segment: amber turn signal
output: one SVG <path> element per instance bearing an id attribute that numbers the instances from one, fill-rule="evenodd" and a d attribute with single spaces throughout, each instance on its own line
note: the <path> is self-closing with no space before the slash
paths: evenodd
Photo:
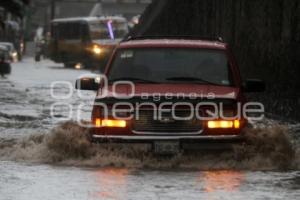
<path id="1" fill-rule="evenodd" d="M 216 121 L 208 121 L 207 124 L 208 128 L 211 129 L 231 129 L 229 128 L 239 129 L 240 127 L 240 122 L 239 120 L 229 121 L 222 120 L 218 120 Z"/>
<path id="2" fill-rule="evenodd" d="M 110 120 L 106 119 L 100 120 L 102 119 L 96 119 L 95 123 L 96 127 L 104 127 L 119 128 L 125 128 L 127 125 L 126 121 L 122 120 Z"/>

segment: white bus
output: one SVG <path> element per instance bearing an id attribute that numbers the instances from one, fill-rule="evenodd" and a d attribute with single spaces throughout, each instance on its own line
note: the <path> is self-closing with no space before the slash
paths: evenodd
<path id="1" fill-rule="evenodd" d="M 59 63 L 64 63 L 66 67 L 83 66 L 86 68 L 100 69 L 102 72 L 114 48 L 128 33 L 128 23 L 126 19 L 122 17 L 87 17 L 85 18 L 74 18 L 56 19 L 51 22 L 51 38 L 49 44 L 49 55 L 52 60 Z"/>

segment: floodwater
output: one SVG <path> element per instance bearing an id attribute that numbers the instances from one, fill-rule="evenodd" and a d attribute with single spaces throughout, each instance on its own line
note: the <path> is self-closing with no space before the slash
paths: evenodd
<path id="1" fill-rule="evenodd" d="M 30 57 L 20 63 L 14 64 L 12 74 L 4 79 L 0 79 L 0 200 L 36 200 L 43 199 L 47 200 L 108 199 L 124 200 L 171 199 L 258 199 L 300 199 L 300 143 L 300 125 L 296 123 L 290 123 L 268 119 L 257 125 L 255 129 L 247 130 L 247 135 L 250 145 L 238 146 L 231 152 L 201 152 L 193 154 L 183 154 L 170 158 L 154 156 L 146 150 L 150 147 L 143 145 L 100 145 L 90 144 L 85 136 L 87 130 L 79 126 L 71 120 L 76 120 L 79 110 L 83 120 L 88 120 L 94 95 L 93 91 L 83 94 L 92 98 L 84 100 L 85 106 L 80 106 L 83 102 L 71 88 L 76 78 L 90 71 L 66 69 L 49 61 L 35 63 Z M 56 81 L 54 89 L 50 86 Z"/>

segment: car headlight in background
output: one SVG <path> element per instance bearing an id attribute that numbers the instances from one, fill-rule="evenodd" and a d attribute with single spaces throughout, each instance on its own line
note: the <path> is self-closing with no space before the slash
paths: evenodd
<path id="1" fill-rule="evenodd" d="M 12 59 L 12 62 L 17 62 L 18 60 L 18 53 L 15 51 L 10 54 Z"/>
<path id="2" fill-rule="evenodd" d="M 13 57 L 17 57 L 18 55 L 18 53 L 17 52 L 13 52 L 12 55 Z"/>
<path id="3" fill-rule="evenodd" d="M 83 64 L 79 63 L 78 62 L 75 66 L 74 65 L 75 69 L 79 69 L 77 70 L 82 69 L 84 68 Z"/>
<path id="4" fill-rule="evenodd" d="M 99 55 L 102 53 L 102 49 L 97 45 L 94 45 L 92 50 L 94 54 Z"/>

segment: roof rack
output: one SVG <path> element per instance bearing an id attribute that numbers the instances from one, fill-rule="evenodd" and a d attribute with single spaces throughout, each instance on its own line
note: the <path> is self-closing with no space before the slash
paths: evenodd
<path id="1" fill-rule="evenodd" d="M 153 39 L 179 39 L 196 40 L 206 40 L 213 41 L 224 42 L 223 38 L 221 37 L 211 37 L 207 36 L 201 37 L 203 36 L 189 35 L 164 35 L 166 36 L 158 35 L 153 35 L 149 36 L 128 36 L 123 39 L 123 42 L 134 40 L 138 40 Z"/>

